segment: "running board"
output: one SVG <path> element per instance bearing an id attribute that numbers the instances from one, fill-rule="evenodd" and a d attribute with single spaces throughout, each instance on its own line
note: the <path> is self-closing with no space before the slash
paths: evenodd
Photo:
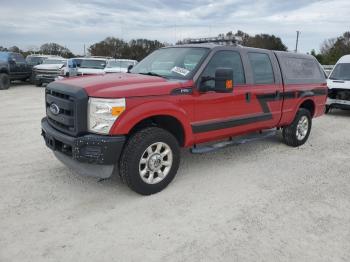
<path id="1" fill-rule="evenodd" d="M 271 130 L 266 130 L 258 133 L 254 133 L 247 135 L 243 137 L 234 138 L 230 138 L 230 140 L 226 141 L 222 141 L 217 143 L 206 146 L 197 147 L 196 145 L 192 148 L 190 150 L 191 153 L 196 154 L 201 154 L 216 151 L 220 149 L 225 148 L 230 146 L 234 146 L 244 144 L 250 142 L 266 139 L 266 138 L 271 137 L 276 135 L 277 131 L 276 129 L 269 129 Z"/>

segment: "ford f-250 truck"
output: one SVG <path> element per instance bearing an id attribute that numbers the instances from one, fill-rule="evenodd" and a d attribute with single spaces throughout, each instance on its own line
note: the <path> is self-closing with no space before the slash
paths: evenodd
<path id="1" fill-rule="evenodd" d="M 210 44 L 164 47 L 152 53 L 133 68 L 130 73 L 97 75 L 68 79 L 51 83 L 46 87 L 46 109 L 47 115 L 42 121 L 42 134 L 48 147 L 52 149 L 57 158 L 70 167 L 83 174 L 104 178 L 110 177 L 114 169 L 118 171 L 121 178 L 131 189 L 141 194 L 148 195 L 161 191 L 172 181 L 176 174 L 180 163 L 180 147 L 187 147 L 201 153 L 201 143 L 228 140 L 240 135 L 275 128 L 281 128 L 284 140 L 287 145 L 296 147 L 305 143 L 309 136 L 313 118 L 324 114 L 327 91 L 326 79 L 318 63 L 312 56 L 285 52 L 281 52 L 235 46 L 222 46 Z"/>

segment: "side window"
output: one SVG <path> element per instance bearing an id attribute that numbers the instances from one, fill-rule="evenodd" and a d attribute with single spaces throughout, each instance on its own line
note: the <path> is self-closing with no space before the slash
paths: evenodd
<path id="1" fill-rule="evenodd" d="M 13 57 L 17 63 L 24 63 L 25 61 L 24 57 L 20 54 L 13 54 Z"/>
<path id="2" fill-rule="evenodd" d="M 244 84 L 245 82 L 244 70 L 243 67 L 241 57 L 239 53 L 234 51 L 218 51 L 211 59 L 202 74 L 202 77 L 215 77 L 215 72 L 217 68 L 221 67 L 228 68 L 232 68 L 233 70 L 233 76 L 234 84 Z M 212 81 L 208 81 L 204 84 L 209 87 L 214 87 L 215 83 L 213 79 Z"/>
<path id="3" fill-rule="evenodd" d="M 272 65 L 270 59 L 268 55 L 263 53 L 248 53 L 248 57 L 253 71 L 254 83 L 257 84 L 271 84 L 275 83 L 275 82 Z"/>
<path id="4" fill-rule="evenodd" d="M 281 64 L 285 77 L 285 81 L 287 84 L 308 83 L 315 83 L 324 82 L 325 78 L 321 68 L 316 60 L 307 58 L 283 57 Z"/>

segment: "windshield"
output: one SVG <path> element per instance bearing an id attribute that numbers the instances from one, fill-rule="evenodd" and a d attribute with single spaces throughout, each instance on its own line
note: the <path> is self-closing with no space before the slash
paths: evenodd
<path id="1" fill-rule="evenodd" d="M 34 65 L 40 64 L 43 63 L 43 62 L 45 58 L 43 57 L 32 57 L 28 56 L 26 59 L 27 63 Z"/>
<path id="2" fill-rule="evenodd" d="M 132 61 L 109 61 L 107 67 L 108 68 L 117 68 L 115 67 L 127 68 L 131 65 L 132 65 L 136 64 Z"/>
<path id="3" fill-rule="evenodd" d="M 8 59 L 8 53 L 1 53 L 0 51 L 0 61 L 7 61 Z"/>
<path id="4" fill-rule="evenodd" d="M 47 59 L 43 61 L 43 64 L 64 64 L 65 62 L 65 60 L 50 59 Z"/>
<path id="5" fill-rule="evenodd" d="M 98 60 L 86 59 L 81 61 L 80 68 L 87 68 L 100 69 L 104 69 L 106 66 L 106 61 L 102 60 Z"/>
<path id="6" fill-rule="evenodd" d="M 157 75 L 168 78 L 185 79 L 189 79 L 194 72 L 199 63 L 205 56 L 210 50 L 206 48 L 192 48 L 182 47 L 180 48 L 168 48 L 160 49 L 154 52 L 139 63 L 131 70 L 131 73 L 147 74 L 152 75 Z"/>
<path id="7" fill-rule="evenodd" d="M 334 80 L 350 80 L 350 63 L 341 63 L 336 65 L 332 73 L 329 78 L 329 79 Z"/>

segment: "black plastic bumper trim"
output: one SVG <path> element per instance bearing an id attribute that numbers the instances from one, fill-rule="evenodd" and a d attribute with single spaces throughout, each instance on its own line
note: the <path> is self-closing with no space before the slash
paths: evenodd
<path id="1" fill-rule="evenodd" d="M 42 134 L 45 140 L 46 144 L 51 150 L 59 152 L 71 157 L 71 158 L 80 162 L 87 163 L 105 165 L 110 165 L 114 164 L 118 161 L 126 139 L 125 136 L 109 136 L 90 134 L 78 137 L 72 137 L 61 132 L 50 126 L 46 117 L 41 120 Z"/>

